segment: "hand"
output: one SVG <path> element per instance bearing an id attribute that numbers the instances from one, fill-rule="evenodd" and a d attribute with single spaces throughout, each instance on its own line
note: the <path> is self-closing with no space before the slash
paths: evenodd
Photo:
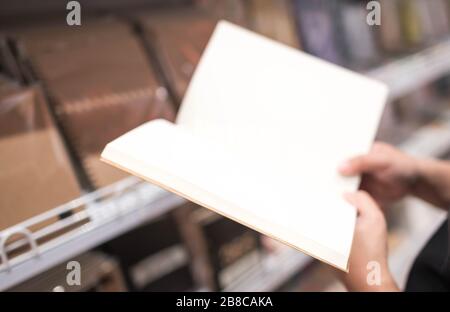
<path id="1" fill-rule="evenodd" d="M 392 146 L 382 143 L 375 143 L 368 154 L 355 157 L 342 164 L 338 171 L 345 176 L 353 176 L 363 174 L 362 178 L 361 189 L 365 190 L 382 206 L 393 202 L 411 193 L 413 187 L 418 175 L 418 167 L 417 160 L 405 154 Z"/>
<path id="2" fill-rule="evenodd" d="M 355 228 L 355 232 L 349 264 L 349 274 L 342 273 L 341 278 L 349 291 L 399 291 L 389 271 L 387 256 L 387 228 L 385 219 L 383 213 L 373 199 L 365 191 L 360 191 L 355 193 L 350 193 L 345 195 L 347 201 L 357 208 L 358 214 Z"/>

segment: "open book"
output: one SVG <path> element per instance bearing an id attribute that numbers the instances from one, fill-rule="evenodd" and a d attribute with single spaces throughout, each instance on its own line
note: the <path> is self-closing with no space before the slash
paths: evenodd
<path id="1" fill-rule="evenodd" d="M 339 164 L 348 158 L 368 151 L 372 143 L 387 94 L 385 85 L 285 46 L 222 20 L 217 26 L 199 64 L 185 96 L 175 124 L 162 120 L 151 121 L 133 130 L 108 144 L 101 155 L 104 161 L 278 240 L 343 270 L 348 270 L 347 265 L 352 243 L 356 214 L 356 210 L 343 200 L 343 192 L 357 190 L 359 178 L 342 178 L 337 171 Z"/>

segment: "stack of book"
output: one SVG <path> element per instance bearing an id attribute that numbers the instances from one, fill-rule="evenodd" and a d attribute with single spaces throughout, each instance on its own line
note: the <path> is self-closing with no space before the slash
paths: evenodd
<path id="1" fill-rule="evenodd" d="M 367 21 L 368 15 L 372 12 L 366 0 L 294 0 L 295 12 L 302 47 L 307 52 L 332 62 L 355 69 L 366 69 L 380 63 L 387 57 L 410 52 L 432 43 L 448 35 L 450 31 L 449 22 L 449 4 L 447 0 L 437 0 L 433 1 L 421 0 L 380 0 L 380 25 L 370 25 Z"/>

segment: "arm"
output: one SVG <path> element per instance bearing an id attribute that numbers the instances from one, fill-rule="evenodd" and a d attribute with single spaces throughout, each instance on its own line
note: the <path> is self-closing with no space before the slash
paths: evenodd
<path id="1" fill-rule="evenodd" d="M 383 205 L 391 203 L 407 195 L 413 195 L 443 208 L 447 208 L 450 204 L 450 163 L 445 161 L 426 159 L 418 159 L 410 156 L 389 145 L 381 143 L 376 143 L 368 154 L 356 157 L 344 163 L 339 169 L 340 173 L 346 176 L 350 176 L 362 174 L 363 176 L 361 188 L 370 193 L 379 204 Z"/>
<path id="2" fill-rule="evenodd" d="M 417 167 L 416 180 L 412 187 L 412 195 L 422 199 L 436 206 L 446 209 L 450 206 L 450 163 L 445 161 L 426 159 L 417 159 Z"/>

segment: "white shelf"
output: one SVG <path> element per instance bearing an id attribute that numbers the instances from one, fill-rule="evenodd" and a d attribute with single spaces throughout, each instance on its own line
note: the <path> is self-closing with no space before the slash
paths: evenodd
<path id="1" fill-rule="evenodd" d="M 384 82 L 389 86 L 391 100 L 407 94 L 449 73 L 450 73 L 450 39 L 447 39 L 435 45 L 422 51 L 391 62 L 377 68 L 366 73 L 370 77 Z"/>
<path id="2" fill-rule="evenodd" d="M 64 219 L 43 230 L 31 234 L 11 245 L 9 249 L 25 245 L 31 241 L 34 246 L 31 251 L 3 262 L 0 267 L 0 291 L 11 287 L 58 264 L 95 247 L 121 234 L 163 214 L 179 204 L 184 203 L 184 199 L 171 194 L 154 186 L 132 177 L 116 184 L 87 195 L 65 205 L 61 206 L 13 227 L 1 232 L 1 243 L 12 233 L 27 233 L 26 228 L 32 225 L 66 212 L 73 212 L 77 209 L 86 205 L 87 209 L 73 213 L 70 217 Z M 59 228 L 66 228 L 80 220 L 90 220 L 82 226 L 39 245 L 36 242 L 39 238 L 55 231 Z"/>
<path id="3" fill-rule="evenodd" d="M 400 146 L 401 149 L 411 155 L 419 157 L 433 157 L 435 158 L 444 156 L 450 149 L 450 112 L 441 113 L 441 119 L 426 126 L 416 131 L 404 142 Z"/>

